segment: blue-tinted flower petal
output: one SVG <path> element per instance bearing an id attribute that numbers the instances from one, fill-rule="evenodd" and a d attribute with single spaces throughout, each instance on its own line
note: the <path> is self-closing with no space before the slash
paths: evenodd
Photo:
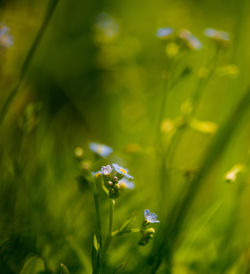
<path id="1" fill-rule="evenodd" d="M 112 165 L 117 173 L 124 176 L 128 179 L 133 179 L 133 178 L 132 176 L 128 174 L 128 169 L 122 167 L 117 164 L 112 164 Z"/>
<path id="2" fill-rule="evenodd" d="M 102 174 L 106 176 L 111 174 L 112 170 L 113 170 L 111 166 L 109 165 L 105 166 L 104 165 L 101 169 Z"/>
<path id="3" fill-rule="evenodd" d="M 157 220 L 158 216 L 154 213 L 151 213 L 150 210 L 146 209 L 145 211 L 144 209 L 144 214 L 145 220 L 149 223 L 158 223 L 161 221 Z"/>
<path id="4" fill-rule="evenodd" d="M 167 27 L 165 28 L 161 28 L 157 30 L 156 36 L 161 39 L 167 39 L 172 35 L 174 30 L 172 29 L 174 28 Z"/>
<path id="5" fill-rule="evenodd" d="M 206 30 L 205 28 L 204 35 L 216 41 L 221 42 L 229 42 L 230 40 L 229 34 L 226 32 L 213 29 L 209 28 L 207 28 Z"/>
<path id="6" fill-rule="evenodd" d="M 94 177 L 98 177 L 103 174 L 102 173 L 101 171 L 97 171 L 95 172 L 91 172 L 92 176 Z"/>
<path id="7" fill-rule="evenodd" d="M 190 35 L 188 41 L 188 43 L 191 49 L 198 50 L 202 48 L 202 44 L 201 43 L 194 35 Z"/>
<path id="8" fill-rule="evenodd" d="M 99 29 L 103 34 L 104 35 L 109 38 L 113 38 L 114 37 L 118 34 L 119 30 L 119 26 L 115 20 L 106 13 L 104 12 L 102 13 L 100 13 L 97 17 L 96 25 L 97 29 Z"/>
<path id="9" fill-rule="evenodd" d="M 1 27 L 0 25 L 0 46 L 6 48 L 7 48 L 13 45 L 13 39 L 11 35 L 9 33 L 9 28 L 6 26 L 2 25 Z"/>
<path id="10" fill-rule="evenodd" d="M 184 29 L 179 32 L 178 36 L 183 42 L 185 46 L 192 50 L 200 50 L 202 48 L 202 44 L 198 38 L 192 34 L 189 30 Z"/>
<path id="11" fill-rule="evenodd" d="M 118 183 L 119 184 L 121 188 L 133 189 L 135 187 L 133 182 L 126 179 L 127 178 L 123 178 L 119 180 Z"/>
<path id="12" fill-rule="evenodd" d="M 105 158 L 106 157 L 113 152 L 113 149 L 108 146 L 102 144 L 91 142 L 89 145 L 90 150 L 91 150 L 97 154 Z"/>

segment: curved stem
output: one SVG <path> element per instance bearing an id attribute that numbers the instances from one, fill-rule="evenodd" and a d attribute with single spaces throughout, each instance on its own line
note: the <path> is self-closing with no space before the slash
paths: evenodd
<path id="1" fill-rule="evenodd" d="M 28 52 L 23 64 L 21 68 L 20 75 L 17 83 L 13 90 L 12 90 L 4 103 L 2 108 L 0 112 L 0 123 L 2 123 L 14 98 L 17 93 L 24 78 L 26 74 L 32 59 L 37 49 L 39 44 L 42 39 L 45 32 L 52 16 L 54 12 L 59 1 L 60 0 L 50 0 L 41 26 L 37 33 L 37 34 Z"/>

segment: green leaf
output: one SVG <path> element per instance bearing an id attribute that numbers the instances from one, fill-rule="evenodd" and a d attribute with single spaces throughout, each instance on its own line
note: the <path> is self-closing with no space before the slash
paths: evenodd
<path id="1" fill-rule="evenodd" d="M 66 266 L 67 265 L 65 265 L 61 263 L 61 274 L 70 274 L 70 272 Z"/>
<path id="2" fill-rule="evenodd" d="M 43 272 L 45 272 L 45 268 L 44 261 L 40 258 L 36 256 L 30 256 L 25 262 L 20 272 L 20 274 L 37 274 Z"/>
<path id="3" fill-rule="evenodd" d="M 192 119 L 189 124 L 189 126 L 193 129 L 205 134 L 213 134 L 215 133 L 217 129 L 217 125 L 213 122 L 209 121 L 201 121 L 194 119 Z"/>
<path id="4" fill-rule="evenodd" d="M 116 268 L 113 272 L 113 274 L 116 274 L 117 273 L 124 268 L 127 264 L 128 263 L 124 262 L 122 263 L 117 267 Z"/>
<path id="5" fill-rule="evenodd" d="M 118 232 L 119 235 L 124 233 L 129 232 L 131 231 L 132 227 L 131 227 L 133 223 L 134 223 L 136 218 L 135 215 L 133 215 L 127 219 L 123 224 L 119 230 L 119 234 Z"/>
<path id="6" fill-rule="evenodd" d="M 91 269 L 91 264 L 90 264 L 88 256 L 87 256 L 82 248 L 78 242 L 72 237 L 67 237 L 67 239 L 71 247 L 79 259 L 81 263 L 83 268 L 84 268 L 85 273 L 90 273 Z"/>
<path id="7" fill-rule="evenodd" d="M 94 246 L 97 252 L 98 252 L 98 251 L 100 247 L 100 246 L 97 239 L 96 235 L 94 233 L 94 241 L 93 239 Z"/>

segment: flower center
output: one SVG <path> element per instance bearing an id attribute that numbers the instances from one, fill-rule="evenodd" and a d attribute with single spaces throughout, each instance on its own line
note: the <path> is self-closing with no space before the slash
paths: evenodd
<path id="1" fill-rule="evenodd" d="M 120 171 L 123 173 L 127 174 L 127 171 L 125 169 L 121 168 L 120 167 Z"/>
<path id="2" fill-rule="evenodd" d="M 102 153 L 103 149 L 102 150 L 102 146 L 98 146 L 97 148 L 97 152 L 100 153 Z"/>

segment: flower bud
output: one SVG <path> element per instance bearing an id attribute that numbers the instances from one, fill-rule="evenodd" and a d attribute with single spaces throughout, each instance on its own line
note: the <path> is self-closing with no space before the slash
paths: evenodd
<path id="1" fill-rule="evenodd" d="M 84 152 L 84 150 L 80 147 L 76 147 L 74 151 L 74 154 L 77 159 L 82 159 Z"/>
<path id="2" fill-rule="evenodd" d="M 172 42 L 170 43 L 166 46 L 165 51 L 167 55 L 169 58 L 173 58 L 178 55 L 179 51 L 179 47 L 176 43 Z"/>
<path id="3" fill-rule="evenodd" d="M 155 229 L 151 227 L 147 229 L 146 229 L 144 233 L 145 237 L 145 238 L 149 239 L 153 238 L 153 237 L 155 233 Z"/>
<path id="4" fill-rule="evenodd" d="M 108 183 L 107 183 L 109 187 L 112 187 L 113 186 L 113 182 L 112 181 L 108 181 Z"/>
<path id="5" fill-rule="evenodd" d="M 86 161 L 82 161 L 81 164 L 81 168 L 83 171 L 87 171 L 90 170 L 92 163 L 88 160 L 84 160 Z"/>

